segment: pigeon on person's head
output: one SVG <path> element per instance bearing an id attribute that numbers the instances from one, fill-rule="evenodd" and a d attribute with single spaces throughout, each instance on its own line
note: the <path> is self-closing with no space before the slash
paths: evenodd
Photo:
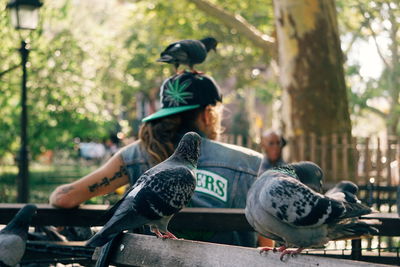
<path id="1" fill-rule="evenodd" d="M 201 137 L 195 132 L 189 132 L 184 135 L 180 141 L 175 151 L 169 158 L 150 169 L 140 176 L 136 183 L 127 191 L 123 198 L 114 205 L 108 212 L 113 214 L 111 218 L 98 233 L 93 236 L 87 243 L 88 246 L 96 247 L 104 245 L 110 241 L 120 233 L 125 230 L 138 228 L 143 225 L 149 225 L 151 231 L 159 237 L 166 238 L 177 239 L 174 235 L 167 230 L 168 223 L 174 214 L 181 210 L 184 206 L 188 204 L 194 192 L 196 181 L 194 170 L 197 166 L 197 161 L 199 156 L 200 150 Z"/>
<path id="2" fill-rule="evenodd" d="M 212 37 L 207 37 L 200 40 L 183 40 L 175 42 L 167 46 L 167 48 L 160 54 L 160 58 L 156 60 L 159 62 L 165 62 L 174 65 L 176 73 L 178 72 L 178 68 L 181 64 L 189 66 L 190 70 L 195 73 L 199 73 L 194 69 L 194 65 L 202 63 L 206 59 L 208 51 L 212 50 L 216 51 L 216 48 L 218 43 L 216 39 Z"/>
<path id="3" fill-rule="evenodd" d="M 5 228 L 0 231 L 0 266 L 15 266 L 19 263 L 23 256 L 25 251 L 28 234 L 29 225 L 31 221 L 32 217 L 36 212 L 37 208 L 34 204 L 28 204 L 21 208 L 18 212 Z"/>
<path id="4" fill-rule="evenodd" d="M 258 232 L 266 237 L 285 244 L 278 249 L 281 253 L 281 261 L 286 254 L 293 255 L 299 253 L 306 247 L 319 247 L 331 240 L 338 240 L 344 238 L 358 237 L 364 235 L 376 234 L 377 230 L 365 222 L 357 221 L 357 217 L 371 213 L 371 209 L 363 204 L 355 202 L 348 202 L 342 198 L 335 199 L 318 193 L 303 182 L 313 185 L 318 189 L 322 178 L 322 171 L 316 164 L 308 162 L 299 162 L 268 170 L 261 175 L 254 183 L 248 193 L 245 211 L 246 218 L 252 227 Z M 267 247 L 260 250 L 262 251 L 275 250 Z M 292 250 L 286 248 L 290 246 L 299 248 Z"/>

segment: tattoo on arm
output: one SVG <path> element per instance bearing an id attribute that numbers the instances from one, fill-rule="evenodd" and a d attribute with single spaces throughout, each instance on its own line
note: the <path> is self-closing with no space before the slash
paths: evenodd
<path id="1" fill-rule="evenodd" d="M 62 188 L 61 188 L 60 192 L 57 193 L 59 194 L 66 194 L 73 190 L 74 188 L 74 187 L 70 185 L 71 186 L 66 186 Z"/>
<path id="2" fill-rule="evenodd" d="M 63 187 L 57 192 L 56 193 L 56 200 L 58 200 L 62 197 L 60 196 L 68 193 L 73 190 L 74 190 L 74 187 L 70 185 L 68 185 Z"/>
<path id="3" fill-rule="evenodd" d="M 105 186 L 103 187 L 110 185 L 111 182 L 123 176 L 128 174 L 127 170 L 126 170 L 125 166 L 121 165 L 120 168 L 120 170 L 114 173 L 112 177 L 108 178 L 109 177 L 105 177 L 100 181 L 102 182 L 91 184 L 93 185 L 89 185 L 88 188 L 90 192 L 94 192 L 100 187 Z"/>

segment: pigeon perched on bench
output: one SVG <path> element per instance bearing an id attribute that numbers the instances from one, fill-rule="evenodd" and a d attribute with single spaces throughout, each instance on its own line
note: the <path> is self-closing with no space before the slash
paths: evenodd
<path id="1" fill-rule="evenodd" d="M 16 266 L 20 261 L 25 253 L 26 243 L 28 235 L 29 224 L 30 224 L 32 217 L 36 212 L 37 208 L 34 204 L 28 204 L 21 208 L 18 212 L 5 228 L 0 231 L 0 266 Z"/>
<path id="2" fill-rule="evenodd" d="M 198 73 L 194 69 L 194 65 L 202 63 L 206 58 L 209 51 L 212 50 L 216 51 L 217 41 L 214 37 L 209 37 L 199 40 L 182 40 L 171 44 L 160 54 L 160 58 L 156 60 L 159 62 L 165 62 L 174 65 L 176 73 L 178 69 L 181 64 L 189 66 L 190 70 L 195 73 Z"/>
<path id="3" fill-rule="evenodd" d="M 316 185 L 321 184 L 323 173 L 319 166 L 311 162 L 300 162 L 268 170 L 257 179 L 248 192 L 245 213 L 247 220 L 256 231 L 266 237 L 285 244 L 277 249 L 281 253 L 281 261 L 286 254 L 294 255 L 301 252 L 304 248 L 321 246 L 332 240 L 359 237 L 365 235 L 377 234 L 377 230 L 365 222 L 359 221 L 357 217 L 371 213 L 371 209 L 357 201 L 346 201 L 343 191 L 350 195 L 354 184 L 350 186 L 340 186 L 328 195 L 322 195 L 306 185 Z M 264 247 L 261 251 L 276 250 L 272 248 Z M 299 248 L 294 250 L 286 248 L 290 246 Z M 353 195 L 350 199 L 355 200 L 357 196 Z"/>
<path id="4" fill-rule="evenodd" d="M 357 197 L 358 189 L 357 185 L 350 181 L 341 181 L 332 188 L 328 190 L 324 195 L 335 199 L 340 199 L 340 200 L 352 203 L 361 203 L 361 202 Z"/>
<path id="5" fill-rule="evenodd" d="M 194 192 L 196 181 L 194 170 L 197 166 L 197 162 L 200 148 L 201 138 L 197 133 L 189 132 L 184 135 L 180 141 L 174 153 L 167 159 L 145 172 L 137 181 L 126 193 L 123 198 L 112 207 L 109 211 L 112 216 L 102 229 L 87 242 L 87 245 L 96 247 L 102 246 L 108 242 L 110 247 L 112 242 L 109 242 L 120 233 L 125 230 L 138 228 L 143 225 L 149 225 L 151 232 L 155 233 L 158 237 L 176 239 L 174 235 L 167 230 L 168 223 L 175 213 L 179 212 L 184 206 L 188 204 Z"/>

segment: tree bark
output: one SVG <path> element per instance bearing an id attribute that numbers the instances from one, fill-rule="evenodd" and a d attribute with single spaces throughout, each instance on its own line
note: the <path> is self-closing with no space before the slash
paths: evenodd
<path id="1" fill-rule="evenodd" d="M 400 87 L 399 89 L 400 81 L 400 67 L 399 58 L 398 34 L 399 27 L 394 9 L 391 8 L 389 3 L 388 8 L 389 6 L 389 20 L 391 24 L 390 32 L 391 46 L 390 44 L 391 58 L 391 65 L 389 69 L 390 73 L 389 83 L 390 101 L 390 108 L 387 123 L 387 132 L 389 136 L 396 136 L 398 132 L 399 118 L 399 103 Z"/>
<path id="2" fill-rule="evenodd" d="M 286 103 L 290 108 L 286 122 L 286 135 L 293 136 L 307 135 L 314 133 L 320 136 L 334 133 L 351 135 L 351 126 L 343 67 L 343 56 L 340 45 L 336 13 L 334 0 L 321 1 L 317 0 L 274 0 L 274 7 L 277 35 L 280 71 L 280 82 L 282 87 L 286 92 L 290 103 Z"/>

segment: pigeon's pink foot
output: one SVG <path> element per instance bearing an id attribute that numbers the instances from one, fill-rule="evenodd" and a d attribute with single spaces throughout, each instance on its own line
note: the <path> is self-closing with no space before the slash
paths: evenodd
<path id="1" fill-rule="evenodd" d="M 190 69 L 193 74 L 199 74 L 200 75 L 204 74 L 204 72 L 198 71 L 194 69 Z"/>
<path id="2" fill-rule="evenodd" d="M 168 231 L 169 232 L 165 232 L 167 233 L 163 235 L 163 238 L 174 239 L 179 239 L 177 237 L 170 232 Z"/>
<path id="3" fill-rule="evenodd" d="M 282 252 L 280 258 L 281 261 L 283 261 L 284 254 L 285 255 L 287 255 L 294 256 L 301 253 L 303 249 L 304 248 L 299 248 L 294 250 L 284 249 Z"/>
<path id="4" fill-rule="evenodd" d="M 155 235 L 156 233 L 157 237 L 165 239 L 178 239 L 177 237 L 172 234 L 172 233 L 167 231 L 164 235 L 157 229 L 153 229 L 151 230 Z"/>
<path id="5" fill-rule="evenodd" d="M 263 252 L 269 251 L 273 251 L 274 253 L 277 252 L 283 252 L 286 248 L 287 247 L 283 245 L 278 248 L 274 247 L 260 247 L 258 248 L 260 251 L 260 255 Z"/>
<path id="6" fill-rule="evenodd" d="M 274 253 L 276 249 L 275 248 L 266 246 L 267 247 L 258 247 L 260 255 L 261 254 L 264 252 L 270 251 L 274 251 Z"/>
<path id="7" fill-rule="evenodd" d="M 285 251 L 287 247 L 284 245 L 283 245 L 278 248 L 274 248 L 274 252 L 281 252 Z"/>

